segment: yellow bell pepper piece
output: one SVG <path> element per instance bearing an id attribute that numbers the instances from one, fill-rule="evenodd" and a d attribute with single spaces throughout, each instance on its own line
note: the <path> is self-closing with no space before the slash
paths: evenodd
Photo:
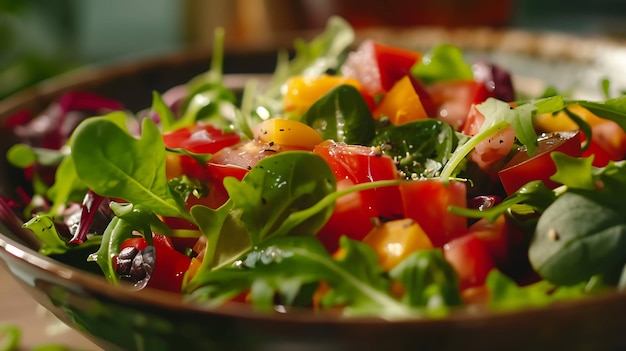
<path id="1" fill-rule="evenodd" d="M 382 267 L 386 270 L 390 270 L 416 250 L 433 248 L 432 242 L 417 222 L 409 218 L 404 218 L 383 223 L 373 228 L 362 241 L 374 249 L 378 257 Z"/>
<path id="2" fill-rule="evenodd" d="M 355 79 L 338 76 L 323 75 L 319 77 L 310 78 L 299 76 L 290 78 L 286 84 L 286 91 L 283 100 L 285 111 L 296 111 L 302 113 L 306 111 L 312 104 L 325 94 L 334 88 L 340 85 L 350 85 L 360 90 L 361 86 L 360 82 Z"/>
<path id="3" fill-rule="evenodd" d="M 287 119 L 277 118 L 273 118 L 264 121 L 255 127 L 253 132 L 255 137 L 262 142 L 266 143 L 273 144 L 292 149 L 297 149 L 312 150 L 314 146 L 322 142 L 323 138 L 315 129 L 301 122 Z"/>
<path id="4" fill-rule="evenodd" d="M 410 80 L 409 76 L 405 76 L 397 82 L 394 85 L 384 96 L 380 103 L 373 113 L 374 119 L 379 119 L 383 116 L 387 116 L 393 125 L 398 125 L 412 121 L 427 118 L 427 114 L 423 106 L 419 96 L 416 92 Z"/>
<path id="5" fill-rule="evenodd" d="M 571 131 L 579 129 L 577 124 L 572 120 L 568 116 L 563 110 L 554 115 L 550 114 L 537 114 L 533 122 L 537 129 L 543 132 L 548 132 Z M 607 121 L 597 116 L 578 104 L 571 104 L 567 106 L 570 111 L 583 119 L 592 127 L 603 122 Z"/>

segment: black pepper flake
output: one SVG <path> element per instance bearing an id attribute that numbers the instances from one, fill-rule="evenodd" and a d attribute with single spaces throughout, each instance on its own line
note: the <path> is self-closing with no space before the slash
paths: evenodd
<path id="1" fill-rule="evenodd" d="M 266 205 L 267 201 L 266 198 L 262 197 L 261 199 L 261 203 L 264 205 Z"/>
<path id="2" fill-rule="evenodd" d="M 500 139 L 499 142 L 501 144 L 505 143 L 504 142 L 504 140 Z"/>
<path id="3" fill-rule="evenodd" d="M 273 147 L 275 143 L 276 142 L 273 141 L 269 142 L 269 144 L 270 148 L 272 145 Z"/>
<path id="4" fill-rule="evenodd" d="M 286 129 L 282 128 L 278 130 L 281 132 L 284 132 L 285 130 Z"/>

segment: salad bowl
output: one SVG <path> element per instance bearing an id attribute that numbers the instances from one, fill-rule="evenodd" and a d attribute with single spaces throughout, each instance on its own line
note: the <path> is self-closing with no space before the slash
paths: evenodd
<path id="1" fill-rule="evenodd" d="M 232 350 L 500 350 L 532 349 L 618 350 L 626 347 L 625 326 L 626 294 L 615 292 L 595 297 L 512 311 L 495 311 L 479 308 L 464 308 L 445 317 L 390 320 L 380 317 L 345 317 L 337 313 L 295 309 L 260 312 L 247 305 L 228 304 L 214 309 L 182 300 L 181 295 L 147 288 L 140 292 L 109 284 L 100 274 L 75 268 L 70 256 L 61 261 L 39 254 L 37 241 L 17 218 L 0 224 L 0 258 L 24 290 L 66 324 L 77 330 L 106 350 L 168 350 L 173 349 Z M 611 78 L 611 89 L 626 89 L 626 68 L 620 64 L 626 61 L 626 45 L 609 40 L 571 37 L 564 35 L 478 29 L 449 30 L 430 28 L 397 30 L 364 30 L 357 33 L 357 40 L 372 39 L 422 51 L 442 41 L 457 45 L 472 59 L 485 59 L 499 64 L 516 73 L 515 85 L 534 94 L 553 84 L 586 98 L 601 95 L 599 81 L 603 78 Z M 63 93 L 69 91 L 92 91 L 122 102 L 128 109 L 136 111 L 150 105 L 152 91 L 162 91 L 187 81 L 207 69 L 212 53 L 202 51 L 183 53 L 153 60 L 110 67 L 86 68 L 43 83 L 0 102 L 1 137 L 0 152 L 3 156 L 16 139 L 3 122 L 20 111 L 41 112 Z M 225 58 L 225 85 L 240 90 L 249 78 L 272 72 L 275 62 L 274 52 L 230 53 Z M 0 192 L 10 196 L 20 180 L 3 158 L 0 162 Z"/>

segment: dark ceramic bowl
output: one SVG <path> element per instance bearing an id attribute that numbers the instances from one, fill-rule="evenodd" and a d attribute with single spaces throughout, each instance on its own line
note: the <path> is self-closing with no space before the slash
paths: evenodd
<path id="1" fill-rule="evenodd" d="M 37 253 L 36 244 L 28 233 L 20 228 L 21 221 L 0 224 L 0 256 L 15 278 L 31 296 L 68 325 L 78 330 L 106 350 L 425 350 L 504 350 L 525 349 L 618 350 L 626 348 L 626 294 L 618 293 L 539 308 L 510 312 L 494 312 L 464 309 L 445 318 L 390 321 L 373 318 L 346 319 L 330 313 L 314 313 L 310 311 L 290 311 L 286 313 L 262 313 L 253 311 L 246 306 L 231 306 L 209 309 L 184 303 L 178 295 L 150 290 L 135 292 L 110 285 L 98 275 L 73 268 L 70 261 L 63 263 Z M 576 88 L 577 93 L 586 96 L 600 96 L 599 79 L 610 74 L 615 89 L 626 89 L 625 59 L 626 46 L 607 40 L 575 38 L 559 35 L 543 35 L 520 32 L 495 32 L 487 29 L 448 31 L 433 28 L 397 31 L 375 31 L 359 33 L 359 38 L 372 37 L 387 43 L 423 50 L 439 42 L 450 42 L 463 48 L 471 59 L 486 59 L 494 61 L 519 74 L 516 81 L 522 89 L 539 90 L 544 88 L 536 79 L 542 79 L 553 86 Z M 152 90 L 162 91 L 187 80 L 207 69 L 210 55 L 206 52 L 195 52 L 118 67 L 82 70 L 50 81 L 0 102 L 0 121 L 20 110 L 40 111 L 63 92 L 69 90 L 90 90 L 124 102 L 128 108 L 136 111 L 150 105 Z M 231 55 L 227 60 L 226 72 L 236 73 L 227 77 L 228 85 L 240 87 L 247 73 L 268 73 L 273 69 L 274 55 L 261 52 Z M 17 180 L 3 159 L 0 163 L 0 192 L 10 194 Z M 6 129 L 0 129 L 0 154 L 4 153 L 14 140 Z"/>

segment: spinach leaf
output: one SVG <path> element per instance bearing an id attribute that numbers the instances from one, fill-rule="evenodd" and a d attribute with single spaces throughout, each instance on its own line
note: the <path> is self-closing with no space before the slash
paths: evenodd
<path id="1" fill-rule="evenodd" d="M 242 211 L 241 218 L 248 230 L 253 245 L 259 244 L 264 240 L 284 230 L 284 223 L 290 215 L 314 205 L 327 195 L 335 191 L 335 177 L 326 162 L 320 157 L 312 152 L 296 151 L 288 151 L 261 160 L 240 182 L 233 178 L 225 178 L 224 183 L 234 207 Z M 280 235 L 286 235 L 290 233 L 301 235 L 314 235 L 324 224 L 332 212 L 334 206 L 327 206 L 325 210 L 316 213 L 296 224 Z"/>
<path id="2" fill-rule="evenodd" d="M 405 304 L 415 307 L 424 307 L 431 315 L 438 314 L 446 314 L 449 306 L 458 306 L 462 304 L 459 292 L 457 275 L 450 263 L 445 259 L 440 249 L 430 249 L 428 250 L 419 250 L 409 256 L 401 262 L 389 272 L 391 278 L 400 282 L 405 290 L 402 300 Z"/>
<path id="3" fill-rule="evenodd" d="M 626 261 L 626 220 L 623 215 L 626 210 L 626 206 L 613 206 L 616 204 L 603 201 L 602 197 L 588 191 L 578 190 L 571 190 L 562 195 L 543 213 L 538 222 L 534 236 L 529 249 L 529 259 L 535 270 L 545 279 L 557 285 L 571 285 L 587 280 L 593 275 L 606 273 L 624 265 Z"/>
<path id="4" fill-rule="evenodd" d="M 405 173 L 407 178 L 416 177 L 434 177 L 447 161 L 457 141 L 456 135 L 447 123 L 433 119 L 424 119 L 426 120 L 415 121 L 396 126 L 389 126 L 381 131 L 370 144 L 376 147 L 380 146 L 381 151 L 396 160 L 399 170 Z"/>
<path id="5" fill-rule="evenodd" d="M 360 93 L 355 87 L 348 85 L 340 85 L 327 93 L 315 102 L 301 117 L 301 121 L 312 127 L 321 134 L 324 139 L 329 139 L 350 144 L 366 145 L 371 141 L 375 134 L 375 124 L 370 109 Z"/>
<path id="6" fill-rule="evenodd" d="M 173 216 L 193 221 L 186 209 L 181 197 L 173 193 L 168 184 L 165 171 L 165 148 L 161 135 L 153 121 L 145 118 L 142 125 L 142 135 L 140 139 L 136 139 L 111 121 L 100 117 L 96 117 L 86 120 L 78 126 L 73 135 L 72 146 L 72 156 L 77 174 L 82 182 L 96 193 L 102 196 L 123 199 L 129 202 L 142 205 L 154 212 L 164 216 Z"/>
<path id="7" fill-rule="evenodd" d="M 7 152 L 6 156 L 9 163 L 19 168 L 26 168 L 36 163 L 41 165 L 54 166 L 58 164 L 67 154 L 67 149 L 56 150 L 45 148 L 32 147 L 25 144 L 16 144 L 11 146 Z"/>
<path id="8" fill-rule="evenodd" d="M 203 260 L 198 272 L 210 269 L 214 269 L 231 263 L 245 252 L 251 248 L 251 241 L 247 230 L 244 224 L 241 220 L 241 210 L 233 209 L 233 202 L 229 200 L 219 208 L 214 210 L 207 207 L 198 205 L 191 208 L 191 214 L 195 220 L 204 236 L 207 238 L 207 244 Z"/>
<path id="9" fill-rule="evenodd" d="M 52 214 L 56 214 L 61 207 L 68 203 L 73 202 L 80 203 L 88 189 L 80 180 L 77 176 L 74 164 L 73 158 L 69 157 L 65 157 L 61 162 L 58 167 L 55 174 L 55 179 L 62 179 L 63 181 L 54 183 L 47 191 L 47 197 L 51 200 L 52 204 L 47 213 Z"/>
<path id="10" fill-rule="evenodd" d="M 456 46 L 448 44 L 441 44 L 434 47 L 422 57 L 422 59 L 411 68 L 411 74 L 425 84 L 429 85 L 439 81 L 454 80 L 462 80 L 473 79 L 473 74 L 471 66 L 464 60 L 462 51 Z"/>

